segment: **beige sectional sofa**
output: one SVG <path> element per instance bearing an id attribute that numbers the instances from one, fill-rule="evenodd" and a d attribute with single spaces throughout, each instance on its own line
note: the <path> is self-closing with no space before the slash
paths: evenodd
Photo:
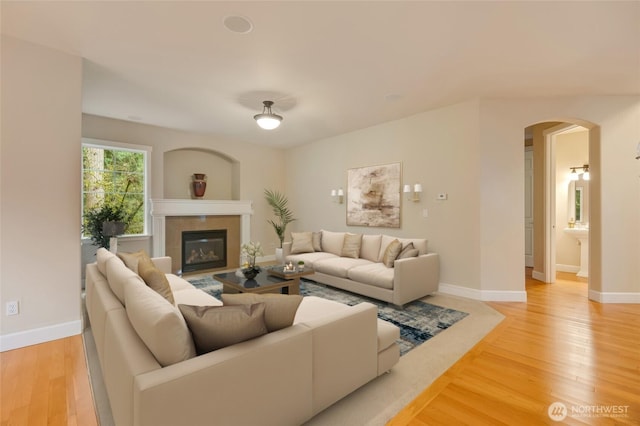
<path id="1" fill-rule="evenodd" d="M 302 260 L 306 267 L 314 268 L 315 273 L 305 278 L 335 287 L 401 306 L 437 291 L 439 286 L 439 257 L 437 253 L 429 253 L 427 249 L 427 240 L 419 238 L 401 238 L 379 234 L 360 234 L 322 230 L 318 232 L 308 232 L 292 233 L 292 241 L 283 243 L 283 256 L 286 262 L 297 263 Z"/>
<path id="2" fill-rule="evenodd" d="M 350 306 L 314 297 L 303 297 L 291 326 L 201 355 L 195 355 L 193 339 L 177 305 L 220 306 L 221 302 L 170 272 L 171 258 L 165 257 L 152 259 L 154 265 L 168 280 L 174 304 L 149 287 L 140 276 L 107 250 L 99 249 L 96 262 L 86 266 L 86 306 L 115 423 L 119 426 L 204 425 L 298 425 L 391 368 L 399 359 L 398 328 L 377 318 L 376 306 L 366 303 Z"/>

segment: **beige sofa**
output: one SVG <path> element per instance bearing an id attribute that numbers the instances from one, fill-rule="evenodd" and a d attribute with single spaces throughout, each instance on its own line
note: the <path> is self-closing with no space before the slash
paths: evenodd
<path id="1" fill-rule="evenodd" d="M 427 249 L 427 240 L 418 238 L 401 238 L 379 234 L 359 234 L 322 230 L 318 232 L 292 233 L 292 241 L 283 243 L 283 255 L 285 262 L 297 263 L 302 260 L 306 267 L 314 268 L 315 273 L 305 278 L 335 287 L 401 306 L 437 291 L 439 286 L 439 257 L 437 253 L 429 253 Z M 394 258 L 394 251 L 389 252 L 392 244 L 401 247 Z"/>
<path id="2" fill-rule="evenodd" d="M 198 356 L 193 351 L 190 333 L 177 305 L 221 305 L 220 301 L 170 273 L 171 258 L 153 258 L 153 264 L 167 276 L 175 302 L 174 306 L 144 283 L 139 275 L 106 250 L 99 249 L 96 262 L 86 266 L 86 306 L 114 419 L 118 426 L 205 425 L 296 425 L 305 422 L 324 409 L 391 368 L 399 359 L 398 328 L 377 318 L 377 308 L 366 302 L 353 307 L 314 297 L 304 297 L 296 312 L 293 325 L 261 336 Z"/>

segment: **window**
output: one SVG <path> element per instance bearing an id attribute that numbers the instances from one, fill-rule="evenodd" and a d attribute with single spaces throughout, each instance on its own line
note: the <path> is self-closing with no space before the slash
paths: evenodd
<path id="1" fill-rule="evenodd" d="M 86 213 L 107 206 L 122 211 L 124 220 L 128 225 L 124 231 L 124 235 L 146 234 L 146 190 L 147 186 L 146 175 L 149 148 L 141 147 L 132 148 L 121 144 L 107 145 L 88 143 L 84 140 L 82 146 L 82 206 L 83 230 L 87 225 L 85 217 Z M 89 234 L 82 237 L 90 237 Z"/>

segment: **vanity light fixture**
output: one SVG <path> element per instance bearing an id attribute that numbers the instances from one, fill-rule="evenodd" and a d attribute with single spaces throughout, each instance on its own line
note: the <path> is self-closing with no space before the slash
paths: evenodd
<path id="1" fill-rule="evenodd" d="M 263 102 L 263 112 L 254 116 L 254 118 L 259 126 L 263 129 L 267 130 L 271 130 L 277 128 L 280 124 L 283 119 L 283 117 L 272 112 L 271 107 L 275 102 L 267 100 Z"/>
<path id="2" fill-rule="evenodd" d="M 570 167 L 571 171 L 569 178 L 571 181 L 575 181 L 579 180 L 580 176 L 581 176 L 583 180 L 587 181 L 590 180 L 589 164 L 584 164 L 586 165 L 574 167 Z M 581 172 L 577 172 L 577 168 L 581 170 Z"/>
<path id="3" fill-rule="evenodd" d="M 407 184 L 406 183 L 403 187 L 403 192 L 407 195 L 407 199 L 411 201 L 416 202 L 420 201 L 420 193 L 424 191 L 423 190 L 422 185 L 418 183 L 417 183 L 413 185 L 413 194 L 412 191 L 411 185 Z"/>
<path id="4" fill-rule="evenodd" d="M 334 202 L 337 202 L 338 204 L 342 204 L 344 199 L 344 192 L 342 188 L 341 188 L 337 190 L 333 189 L 331 191 L 331 197 L 333 198 Z"/>

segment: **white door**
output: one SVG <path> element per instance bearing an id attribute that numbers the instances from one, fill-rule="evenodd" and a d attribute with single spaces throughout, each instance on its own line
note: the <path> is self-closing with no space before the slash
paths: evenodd
<path id="1" fill-rule="evenodd" d="M 525 187 L 525 215 L 524 219 L 525 225 L 525 246 L 524 250 L 525 256 L 525 267 L 533 267 L 533 203 L 533 152 L 532 147 L 525 147 L 525 179 L 524 183 Z"/>

